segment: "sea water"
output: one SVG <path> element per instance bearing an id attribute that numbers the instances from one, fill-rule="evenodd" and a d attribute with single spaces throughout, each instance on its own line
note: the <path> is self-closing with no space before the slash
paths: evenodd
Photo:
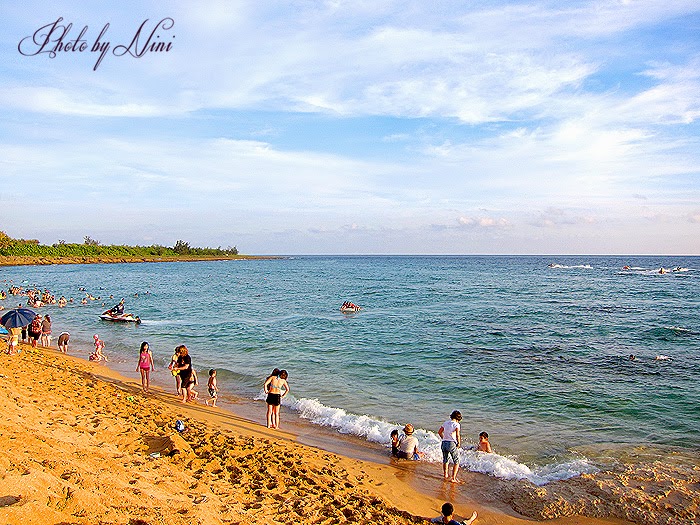
<path id="1" fill-rule="evenodd" d="M 63 330 L 71 332 L 71 352 L 87 358 L 95 332 L 105 341 L 110 364 L 132 374 L 141 340 L 150 342 L 158 368 L 165 368 L 176 345 L 187 344 L 203 385 L 209 368 L 216 368 L 223 393 L 260 400 L 263 379 L 275 367 L 287 369 L 292 391 L 284 406 L 309 422 L 374 443 L 387 444 L 390 430 L 412 423 L 427 461 L 440 461 L 438 429 L 454 409 L 462 411 L 462 467 L 507 479 L 526 479 L 539 484 L 597 470 L 596 463 L 580 451 L 592 445 L 653 445 L 696 451 L 700 445 L 700 257 L 503 256 L 314 256 L 299 256 L 265 260 L 9 267 L 0 269 L 5 289 L 11 284 L 44 289 L 75 300 L 65 308 L 43 307 L 39 313 L 52 315 L 54 337 Z M 128 310 L 144 320 L 139 326 L 103 322 L 97 316 L 124 296 Z M 480 431 L 487 431 L 497 454 L 487 455 L 470 450 Z M 338 310 L 346 299 L 362 306 L 362 311 L 347 316 Z M 0 303 L 8 309 L 25 298 L 10 296 Z M 87 292 L 100 298 L 81 306 L 80 302 Z"/>

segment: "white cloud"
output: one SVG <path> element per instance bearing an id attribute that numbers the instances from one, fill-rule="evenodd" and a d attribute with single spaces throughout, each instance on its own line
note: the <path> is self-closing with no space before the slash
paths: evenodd
<path id="1" fill-rule="evenodd" d="M 508 220 L 502 217 L 498 218 L 488 217 L 469 217 L 461 216 L 458 220 L 459 225 L 465 227 L 490 228 L 506 228 L 510 226 L 510 224 Z"/>

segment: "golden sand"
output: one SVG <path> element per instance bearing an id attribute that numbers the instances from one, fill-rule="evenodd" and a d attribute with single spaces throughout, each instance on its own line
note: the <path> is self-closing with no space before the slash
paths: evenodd
<path id="1" fill-rule="evenodd" d="M 425 518 L 437 516 L 445 499 L 444 482 L 434 481 L 437 488 L 417 491 L 414 478 L 395 466 L 351 459 L 297 443 L 293 434 L 271 430 L 218 408 L 180 404 L 174 395 L 159 391 L 145 397 L 136 382 L 122 377 L 106 368 L 43 348 L 35 350 L 23 344 L 20 355 L 0 355 L 0 505 L 0 525 L 97 524 L 126 524 L 133 525 L 186 524 L 190 525 L 245 524 L 425 523 Z M 523 525 L 532 521 L 516 513 L 469 501 L 467 485 L 454 500 L 457 518 L 463 519 L 478 510 L 477 524 Z M 535 488 L 515 503 L 526 515 L 547 507 L 536 500 L 545 496 Z M 621 524 L 625 521 L 575 516 L 549 521 L 558 525 Z M 172 428 L 178 418 L 187 425 L 182 435 Z M 528 497 L 536 504 L 528 508 Z"/>

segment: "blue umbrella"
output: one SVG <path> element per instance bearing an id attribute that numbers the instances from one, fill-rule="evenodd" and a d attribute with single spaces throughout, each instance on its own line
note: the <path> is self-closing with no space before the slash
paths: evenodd
<path id="1" fill-rule="evenodd" d="M 17 308 L 10 310 L 0 317 L 0 323 L 7 328 L 23 327 L 29 325 L 37 315 L 35 312 L 25 308 Z"/>

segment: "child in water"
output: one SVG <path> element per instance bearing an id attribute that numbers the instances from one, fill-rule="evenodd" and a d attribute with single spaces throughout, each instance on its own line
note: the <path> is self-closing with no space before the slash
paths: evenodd
<path id="1" fill-rule="evenodd" d="M 108 361 L 106 357 L 102 351 L 105 346 L 104 341 L 100 340 L 98 335 L 96 333 L 93 338 L 94 338 L 94 342 L 95 348 L 94 353 L 90 355 L 89 360 L 98 362 L 101 361 Z"/>
<path id="2" fill-rule="evenodd" d="M 391 455 L 397 458 L 398 454 L 399 433 L 397 429 L 393 429 L 390 434 L 391 446 Z"/>
<path id="3" fill-rule="evenodd" d="M 487 432 L 481 432 L 479 435 L 479 443 L 477 447 L 477 451 L 485 452 L 488 453 L 492 453 L 492 449 L 489 441 L 489 437 Z"/>
<path id="4" fill-rule="evenodd" d="M 215 369 L 209 369 L 209 375 L 208 384 L 207 386 L 210 399 L 205 401 L 206 405 L 209 406 L 216 407 L 216 400 L 217 402 L 219 388 L 218 387 L 216 375 L 217 373 Z"/>

